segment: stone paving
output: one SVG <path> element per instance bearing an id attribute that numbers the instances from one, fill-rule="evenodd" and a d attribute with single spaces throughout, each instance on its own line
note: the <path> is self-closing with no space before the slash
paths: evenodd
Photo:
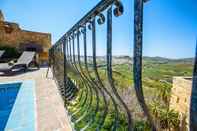
<path id="1" fill-rule="evenodd" d="M 72 131 L 72 129 L 69 123 L 69 120 L 64 107 L 63 102 L 61 98 L 57 89 L 57 87 L 53 79 L 52 80 L 52 75 L 50 72 L 48 78 L 46 78 L 46 74 L 47 68 L 41 68 L 40 70 L 32 71 L 11 76 L 0 76 L 0 82 L 14 81 L 21 80 L 34 80 L 36 83 L 36 96 L 37 116 L 37 131 Z"/>

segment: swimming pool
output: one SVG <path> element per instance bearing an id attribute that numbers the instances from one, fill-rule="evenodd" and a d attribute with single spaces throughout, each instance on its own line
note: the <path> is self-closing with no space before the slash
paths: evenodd
<path id="1" fill-rule="evenodd" d="M 35 131 L 36 129 L 36 110 L 35 105 L 36 107 L 35 100 L 35 85 L 34 81 L 16 81 L 18 82 L 0 83 L 0 131 L 6 131 L 10 130 L 15 131 Z"/>

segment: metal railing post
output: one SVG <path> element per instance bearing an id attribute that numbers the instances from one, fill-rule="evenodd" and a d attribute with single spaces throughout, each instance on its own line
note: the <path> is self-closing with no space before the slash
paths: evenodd
<path id="1" fill-rule="evenodd" d="M 196 52 L 194 60 L 194 64 L 193 75 L 192 90 L 191 95 L 190 110 L 189 117 L 190 118 L 189 127 L 190 129 L 188 130 L 192 131 L 196 131 L 197 129 L 197 40 L 196 43 Z"/>
<path id="2" fill-rule="evenodd" d="M 141 0 L 134 0 L 134 46 L 133 63 L 133 71 L 134 87 L 136 92 L 137 98 L 145 114 L 148 118 L 149 122 L 152 126 L 152 130 L 156 130 L 154 123 L 150 114 L 147 106 L 145 101 L 142 86 L 142 61 L 143 39 L 143 15 L 144 3 L 147 1 Z"/>

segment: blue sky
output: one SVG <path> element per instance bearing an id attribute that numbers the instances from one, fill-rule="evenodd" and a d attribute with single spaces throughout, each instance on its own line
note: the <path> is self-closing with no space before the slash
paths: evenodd
<path id="1" fill-rule="evenodd" d="M 144 17 L 144 55 L 149 56 L 159 56 L 173 58 L 179 58 L 194 57 L 194 55 L 197 33 L 197 0 L 152 0 L 145 4 Z M 50 32 L 52 35 L 52 43 L 54 43 L 74 24 L 83 16 L 95 5 L 101 0 L 31 0 L 0 0 L 0 8 L 3 12 L 7 21 L 11 21 L 19 23 L 21 27 L 28 30 L 46 32 Z M 125 10 L 124 14 L 121 17 L 113 19 L 113 55 L 128 55 L 132 56 L 133 46 L 133 0 L 122 0 Z M 101 26 L 97 26 L 97 41 L 98 45 L 97 46 L 98 50 L 97 51 L 98 55 L 104 55 L 106 51 L 106 25 Z M 88 53 L 91 54 L 91 46 L 88 46 Z"/>

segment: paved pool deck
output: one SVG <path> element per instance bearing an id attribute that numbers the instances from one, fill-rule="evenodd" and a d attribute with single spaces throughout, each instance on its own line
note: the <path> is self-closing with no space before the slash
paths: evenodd
<path id="1" fill-rule="evenodd" d="M 36 106 L 37 114 L 36 119 L 37 131 L 72 131 L 71 124 L 70 126 L 69 120 L 64 107 L 63 102 L 59 93 L 56 85 L 54 79 L 53 81 L 51 72 L 49 72 L 49 76 L 50 77 L 46 78 L 46 74 L 47 68 L 41 68 L 40 70 L 32 71 L 15 75 L 13 76 L 0 76 L 0 82 L 18 81 L 18 80 L 22 81 L 23 80 L 33 80 L 35 81 L 36 93 Z"/>

